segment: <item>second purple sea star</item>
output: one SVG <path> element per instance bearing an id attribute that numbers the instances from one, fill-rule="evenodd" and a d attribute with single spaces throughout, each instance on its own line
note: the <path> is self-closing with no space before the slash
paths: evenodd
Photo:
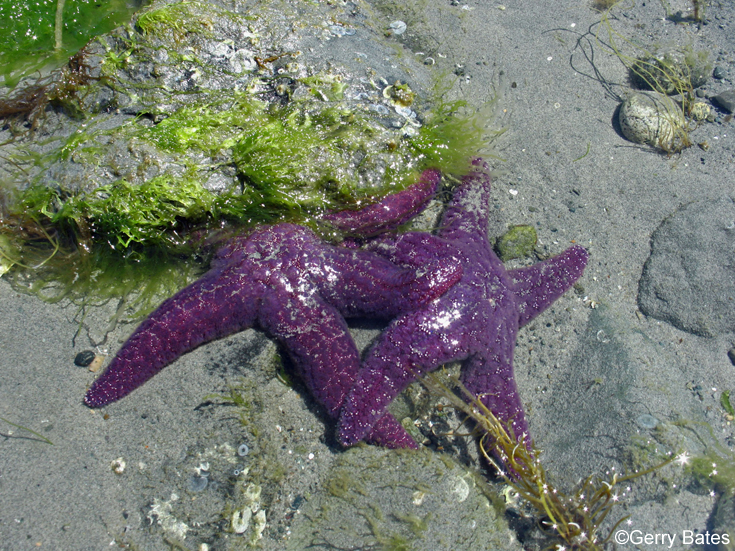
<path id="1" fill-rule="evenodd" d="M 365 360 L 359 376 L 343 408 L 340 418 L 339 436 L 342 444 L 351 445 L 363 440 L 394 398 L 417 377 L 446 363 L 463 360 L 461 381 L 472 394 L 478 397 L 502 422 L 510 422 L 515 437 L 530 445 L 527 423 L 513 374 L 513 355 L 518 328 L 526 324 L 562 295 L 581 276 L 589 256 L 582 246 L 573 246 L 560 255 L 527 268 L 507 270 L 493 251 L 487 237 L 490 199 L 490 179 L 485 163 L 476 159 L 473 172 L 464 177 L 442 219 L 437 235 L 411 232 L 372 241 L 369 247 L 397 264 L 409 267 L 424 266 L 453 255 L 460 259 L 463 270 L 462 279 L 444 295 L 415 310 L 397 317 L 380 336 Z"/>

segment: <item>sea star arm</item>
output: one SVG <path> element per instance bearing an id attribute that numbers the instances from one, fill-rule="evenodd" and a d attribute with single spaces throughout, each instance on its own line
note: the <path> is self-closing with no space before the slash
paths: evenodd
<path id="1" fill-rule="evenodd" d="M 358 372 L 360 360 L 356 347 L 339 312 L 319 295 L 318 281 L 330 279 L 322 272 L 309 270 L 309 266 L 322 266 L 333 256 L 343 254 L 340 249 L 319 242 L 311 232 L 302 227 L 284 224 L 265 228 L 249 236 L 235 239 L 220 250 L 210 271 L 201 279 L 164 302 L 132 335 L 100 378 L 92 385 L 84 400 L 91 407 L 100 407 L 127 395 L 181 355 L 208 341 L 255 326 L 284 344 L 307 386 L 332 417 L 336 416 Z M 396 268 L 378 255 L 348 251 L 349 256 L 366 271 L 389 272 L 398 283 L 397 289 L 409 288 L 417 279 L 415 269 Z M 415 442 L 395 419 L 387 414 L 379 420 L 367 436 L 367 440 L 389 447 L 416 447 Z M 418 284 L 423 294 L 433 292 L 429 280 L 426 285 Z M 419 304 L 431 298 L 414 297 Z"/>
<path id="2" fill-rule="evenodd" d="M 423 210 L 434 195 L 440 179 L 439 171 L 431 169 L 423 172 L 418 181 L 400 192 L 388 196 L 376 203 L 355 211 L 342 211 L 328 214 L 323 218 L 339 229 L 348 233 L 366 237 L 395 228 L 404 223 Z"/>
<path id="3" fill-rule="evenodd" d="M 472 171 L 463 177 L 461 183 L 455 190 L 451 201 L 443 216 L 438 235 L 449 240 L 472 241 L 485 243 L 489 229 L 491 181 L 488 164 L 480 159 L 476 159 L 472 163 L 473 167 Z"/>
<path id="4" fill-rule="evenodd" d="M 461 315 L 456 311 L 433 302 L 423 308 L 395 319 L 383 333 L 365 360 L 354 385 L 340 414 L 339 433 L 340 442 L 345 445 L 352 445 L 362 440 L 393 399 L 419 376 L 443 364 L 463 357 L 463 352 L 469 345 L 470 335 L 456 330 Z"/>
<path id="5" fill-rule="evenodd" d="M 520 318 L 519 323 L 521 327 L 529 322 L 567 291 L 579 278 L 582 274 L 588 261 L 588 254 L 585 248 L 575 245 L 561 254 L 529 267 L 508 271 L 514 291 L 518 299 Z"/>
<path id="6" fill-rule="evenodd" d="M 385 236 L 374 239 L 365 245 L 365 249 L 376 253 L 398 265 L 417 268 L 428 265 L 440 258 L 453 266 L 457 264 L 461 265 L 461 261 L 458 257 L 458 252 L 455 246 L 447 241 L 430 233 L 422 232 L 409 232 L 394 236 Z"/>
<path id="7" fill-rule="evenodd" d="M 336 309 L 316 295 L 306 300 L 297 294 L 269 293 L 261 304 L 260 327 L 284 345 L 299 375 L 318 402 L 324 406 L 330 417 L 336 418 L 348 392 L 357 375 L 360 364 L 359 353 L 348 331 L 346 323 Z M 391 414 L 385 413 L 366 435 L 366 441 L 391 448 L 417 448 L 416 443 Z"/>
<path id="8" fill-rule="evenodd" d="M 256 315 L 258 298 L 263 290 L 232 266 L 223 269 L 210 271 L 206 276 L 167 300 L 137 328 L 104 372 L 92 385 L 86 394 L 84 401 L 89 407 L 100 407 L 122 398 L 140 386 L 181 355 L 204 343 L 233 333 L 253 325 Z"/>
<path id="9" fill-rule="evenodd" d="M 461 279 L 462 267 L 456 258 L 451 257 L 426 259 L 426 263 L 414 264 L 418 269 L 399 267 L 375 254 L 364 251 L 355 251 L 333 247 L 329 256 L 329 265 L 320 268 L 327 272 L 329 276 L 320 278 L 317 284 L 323 297 L 346 317 L 366 316 L 390 318 L 415 309 L 441 295 Z"/>
<path id="10" fill-rule="evenodd" d="M 502 354 L 493 357 L 483 354 L 476 354 L 472 356 L 464 363 L 460 379 L 465 388 L 474 396 L 480 399 L 484 406 L 503 423 L 509 423 L 515 437 L 519 442 L 522 438 L 529 448 L 531 444 L 527 421 L 522 403 L 513 374 L 513 344 L 502 348 Z"/>

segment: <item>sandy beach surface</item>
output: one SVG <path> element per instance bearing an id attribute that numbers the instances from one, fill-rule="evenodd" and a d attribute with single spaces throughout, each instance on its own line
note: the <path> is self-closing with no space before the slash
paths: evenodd
<path id="1" fill-rule="evenodd" d="M 508 128 L 495 144 L 492 238 L 514 225 L 531 225 L 537 230 L 539 255 L 557 255 L 575 242 L 587 248 L 591 258 L 579 285 L 519 333 L 514 365 L 532 434 L 550 478 L 564 492 L 589 475 L 641 469 L 661 461 L 667 453 L 713 458 L 712 473 L 697 473 L 676 464 L 621 486 L 611 520 L 630 515 L 621 526 L 629 537 L 659 534 L 658 543 L 640 546 L 622 539 L 616 549 L 718 549 L 695 537 L 735 531 L 732 485 L 715 484 L 719 473 L 735 473 L 735 434 L 721 394 L 735 391 L 735 329 L 735 128 L 726 109 L 711 107 L 712 116 L 691 130 L 692 147 L 669 155 L 623 138 L 617 119 L 620 102 L 633 92 L 628 70 L 612 50 L 602 14 L 586 0 L 443 0 L 435 2 L 370 3 L 386 21 L 407 23 L 395 55 L 411 55 L 457 77 L 455 93 L 477 107 L 500 92 L 498 124 Z M 0 418 L 40 433 L 52 443 L 0 419 L 0 550 L 207 549 L 358 549 L 537 549 L 543 543 L 522 505 L 511 502 L 505 516 L 487 498 L 504 490 L 478 458 L 476 441 L 469 437 L 427 439 L 427 449 L 415 455 L 363 447 L 344 452 L 336 443 L 333 424 L 298 383 L 287 387 L 276 377 L 278 348 L 260 333 L 250 329 L 188 353 L 128 397 L 101 410 L 90 410 L 81 400 L 96 375 L 73 363 L 77 353 L 95 348 L 113 355 L 135 327 L 127 323 L 108 328 L 116 303 L 84 308 L 63 301 L 54 305 L 17 292 L 0 277 Z M 647 0 L 616 6 L 608 22 L 621 37 L 647 45 L 675 46 L 707 51 L 713 67 L 698 94 L 703 102 L 735 87 L 735 5 L 724 0 L 707 2 L 705 25 L 688 21 L 692 2 Z M 366 348 L 383 327 L 364 323 L 354 327 L 357 344 Z M 432 408 L 420 422 L 445 426 Z M 256 532 L 260 510 L 266 513 L 261 539 Z M 418 390 L 401 403 L 422 399 Z M 532 263 L 528 259 L 511 261 L 513 267 Z M 237 534 L 245 516 L 251 524 Z"/>

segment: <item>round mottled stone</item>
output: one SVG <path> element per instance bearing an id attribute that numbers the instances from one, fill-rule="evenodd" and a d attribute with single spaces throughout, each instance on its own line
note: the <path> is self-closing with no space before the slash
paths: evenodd
<path id="1" fill-rule="evenodd" d="M 640 310 L 645 314 L 667 322 L 682 330 L 703 336 L 711 336 L 735 331 L 735 270 L 735 201 L 726 196 L 715 200 L 699 201 L 683 206 L 662 223 L 652 236 L 651 254 L 645 264 L 640 282 L 638 299 Z"/>
<path id="2" fill-rule="evenodd" d="M 624 136 L 633 143 L 646 144 L 667 151 L 677 151 L 682 149 L 688 140 L 687 131 L 687 123 L 679 106 L 674 100 L 665 95 L 654 92 L 639 92 L 633 94 L 624 101 L 619 112 L 619 123 Z"/>

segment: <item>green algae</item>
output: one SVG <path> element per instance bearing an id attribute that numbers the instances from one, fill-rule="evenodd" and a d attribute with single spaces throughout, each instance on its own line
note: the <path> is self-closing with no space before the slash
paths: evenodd
<path id="1" fill-rule="evenodd" d="M 735 415 L 735 409 L 732 405 L 730 399 L 730 392 L 731 391 L 727 390 L 722 392 L 720 402 L 723 408 L 727 413 L 731 416 Z"/>
<path id="2" fill-rule="evenodd" d="M 1 420 L 10 425 L 17 428 L 28 432 L 37 437 L 41 439 L 48 444 L 53 445 L 53 442 L 49 439 L 35 431 L 24 426 L 14 423 L 3 417 L 0 417 L 0 421 Z"/>
<path id="3" fill-rule="evenodd" d="M 691 473 L 699 483 L 706 487 L 715 489 L 716 491 L 729 497 L 735 495 L 735 456 L 731 451 L 724 457 L 711 450 L 703 455 L 697 456 L 692 458 L 690 468 Z"/>
<path id="4" fill-rule="evenodd" d="M 496 246 L 500 259 L 504 262 L 514 259 L 531 256 L 537 241 L 537 235 L 534 227 L 527 225 L 517 225 L 512 227 L 498 239 Z"/>
<path id="5" fill-rule="evenodd" d="M 75 196 L 67 200 L 50 218 L 52 224 L 75 224 L 78 229 L 86 225 L 91 228 L 91 240 L 99 242 L 104 242 L 114 249 L 127 249 L 134 243 L 150 247 L 176 248 L 180 251 L 193 245 L 182 230 L 194 228 L 201 223 L 209 221 L 216 222 L 222 219 L 241 219 L 245 217 L 252 221 L 266 222 L 270 220 L 268 208 L 253 209 L 254 197 L 231 193 L 216 195 L 204 189 L 198 181 L 188 178 L 176 178 L 167 175 L 151 179 L 139 186 L 134 186 L 123 180 L 96 189 L 93 193 Z"/>
<path id="6" fill-rule="evenodd" d="M 181 2 L 145 12 L 137 19 L 137 25 L 143 34 L 165 39 L 172 38 L 177 41 L 181 40 L 187 33 L 199 33 L 207 37 L 211 36 L 209 32 L 213 25 L 209 16 L 217 12 L 224 14 L 225 10 L 217 10 L 214 6 L 193 2 Z"/>

